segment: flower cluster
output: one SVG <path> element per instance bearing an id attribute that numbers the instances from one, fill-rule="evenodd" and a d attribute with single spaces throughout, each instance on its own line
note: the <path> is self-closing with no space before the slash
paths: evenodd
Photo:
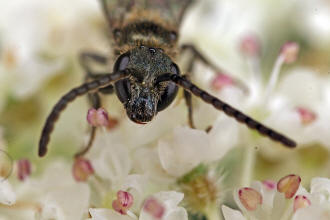
<path id="1" fill-rule="evenodd" d="M 134 124 L 126 116 L 120 101 L 102 96 L 101 108 L 88 108 L 86 103 L 75 102 L 62 117 L 55 132 L 50 152 L 44 160 L 35 159 L 36 136 L 46 112 L 59 96 L 59 90 L 70 87 L 73 82 L 79 83 L 83 75 L 76 61 L 77 54 L 83 50 L 103 51 L 108 43 L 103 32 L 105 25 L 96 1 L 33 0 L 29 1 L 12 0 L 1 2 L 0 25 L 0 113 L 4 116 L 0 118 L 8 143 L 4 139 L 0 127 L 0 219 L 27 219 L 156 220 L 221 219 L 221 211 L 226 220 L 279 220 L 330 219 L 330 179 L 313 177 L 309 192 L 301 184 L 304 174 L 286 176 L 277 181 L 267 180 L 250 184 L 254 177 L 259 178 L 261 168 L 255 166 L 258 152 L 262 157 L 276 162 L 285 157 L 290 157 L 290 162 L 299 167 L 294 159 L 310 146 L 319 145 L 326 153 L 330 148 L 330 77 L 318 68 L 320 54 L 313 58 L 316 53 L 327 53 L 330 36 L 328 21 L 330 8 L 323 0 L 315 0 L 322 7 L 317 14 L 307 10 L 315 6 L 306 0 L 304 6 L 282 0 L 277 1 L 285 8 L 274 13 L 274 5 L 253 0 L 211 1 L 198 1 L 200 7 L 192 8 L 192 15 L 182 27 L 182 41 L 191 40 L 201 49 L 201 53 L 214 64 L 207 68 L 197 60 L 190 79 L 199 86 L 252 117 L 290 137 L 298 142 L 298 150 L 285 154 L 283 148 L 241 125 L 206 103 L 198 102 L 193 98 L 193 115 L 197 129 L 187 127 L 187 109 L 180 93 L 172 106 L 158 114 L 151 123 L 144 125 Z M 271 32 L 271 38 L 266 27 L 279 25 L 283 31 L 288 23 L 295 16 L 299 17 L 301 12 L 304 22 L 298 22 L 292 33 Z M 234 199 L 239 210 L 229 208 L 226 193 L 238 185 L 245 186 L 233 191 Z M 86 141 L 89 137 L 85 127 L 92 131 L 91 145 Z M 78 145 L 85 146 L 81 151 L 73 148 Z M 184 65 L 176 61 L 184 74 Z M 199 27 L 195 33 L 188 33 L 195 27 Z M 327 171 L 328 161 L 322 168 Z M 86 114 L 85 120 L 77 117 Z M 46 92 L 38 96 L 40 89 Z M 165 1 L 154 1 L 161 3 L 165 7 Z M 278 176 L 277 172 L 268 176 Z M 330 157 L 324 153 L 327 161 Z M 294 8 L 301 8 L 299 13 Z"/>
<path id="2" fill-rule="evenodd" d="M 245 187 L 234 191 L 234 198 L 238 207 L 241 209 L 241 212 L 230 208 L 224 205 L 222 207 L 223 214 L 226 220 L 232 219 L 239 220 L 252 219 L 256 220 L 267 219 L 271 220 L 274 219 L 292 220 L 305 219 L 328 219 L 330 212 L 330 201 L 328 198 L 329 194 L 330 180 L 326 178 L 322 178 L 318 177 L 311 180 L 310 193 L 300 185 L 301 180 L 299 176 L 295 175 L 288 175 L 276 182 L 268 180 L 261 182 L 254 182 L 251 187 Z"/>

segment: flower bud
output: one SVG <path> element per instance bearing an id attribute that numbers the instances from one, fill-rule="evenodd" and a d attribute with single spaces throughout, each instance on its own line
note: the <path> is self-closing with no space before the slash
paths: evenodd
<path id="1" fill-rule="evenodd" d="M 299 187 L 301 180 L 302 179 L 298 176 L 293 174 L 291 174 L 280 179 L 277 184 L 277 190 L 280 192 L 285 194 L 285 198 L 289 199 L 293 197 L 297 191 Z"/>
<path id="2" fill-rule="evenodd" d="M 89 124 L 96 127 L 101 126 L 108 126 L 109 122 L 109 119 L 107 111 L 103 108 L 96 109 L 92 108 L 88 110 L 87 116 L 87 120 Z"/>
<path id="3" fill-rule="evenodd" d="M 280 51 L 280 55 L 283 56 L 285 64 L 286 63 L 291 63 L 295 61 L 296 61 L 299 51 L 299 45 L 297 43 L 293 42 L 286 42 L 282 47 Z"/>
<path id="4" fill-rule="evenodd" d="M 239 198 L 243 206 L 249 211 L 253 211 L 257 209 L 258 205 L 261 205 L 262 203 L 262 196 L 259 192 L 252 188 L 246 187 L 244 187 L 238 191 Z"/>
<path id="5" fill-rule="evenodd" d="M 18 173 L 17 171 L 18 178 L 20 181 L 24 181 L 29 175 L 30 177 L 31 171 L 31 164 L 29 160 L 27 159 L 22 159 L 17 161 Z"/>
<path id="6" fill-rule="evenodd" d="M 73 171 L 73 176 L 76 181 L 80 181 L 82 182 L 87 181 L 88 177 L 93 174 L 94 174 L 94 170 L 90 161 L 84 158 L 79 157 L 75 159 L 73 166 L 72 173 Z"/>
<path id="7" fill-rule="evenodd" d="M 112 205 L 113 209 L 123 215 L 125 215 L 127 214 L 127 210 L 133 205 L 133 195 L 128 192 L 120 190 L 120 191 L 117 192 L 117 199 L 113 201 Z"/>

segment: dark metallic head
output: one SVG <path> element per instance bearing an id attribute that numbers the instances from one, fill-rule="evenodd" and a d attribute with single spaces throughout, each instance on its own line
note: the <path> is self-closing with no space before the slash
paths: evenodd
<path id="1" fill-rule="evenodd" d="M 167 73 L 176 74 L 180 74 L 179 70 L 176 64 L 164 53 L 162 49 L 154 48 L 149 48 L 145 46 L 139 46 L 122 55 L 118 58 L 114 67 L 114 72 L 126 69 L 132 69 L 134 70 L 128 78 L 119 81 L 115 83 L 115 88 L 117 96 L 124 105 L 128 116 L 131 120 L 137 123 L 143 124 L 151 121 L 156 114 L 170 105 L 176 96 L 178 88 L 175 83 L 167 81 L 165 82 L 158 82 L 157 79 L 162 75 Z"/>

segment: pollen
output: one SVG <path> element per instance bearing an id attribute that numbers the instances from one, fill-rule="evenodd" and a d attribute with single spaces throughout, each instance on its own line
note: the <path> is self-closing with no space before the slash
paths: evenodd
<path id="1" fill-rule="evenodd" d="M 317 117 L 315 113 L 312 111 L 306 108 L 301 107 L 297 107 L 296 109 L 299 114 L 301 122 L 303 125 L 307 125 L 310 124 L 315 121 Z"/>
<path id="2" fill-rule="evenodd" d="M 280 179 L 277 184 L 277 190 L 280 192 L 285 194 L 285 198 L 288 199 L 292 198 L 296 193 L 299 187 L 301 180 L 302 179 L 298 176 L 293 174 L 291 174 Z"/>
<path id="3" fill-rule="evenodd" d="M 31 164 L 29 160 L 27 159 L 22 159 L 18 161 L 17 160 L 18 174 L 17 172 L 18 178 L 20 181 L 24 181 L 26 178 L 30 176 L 31 172 Z"/>
<path id="4" fill-rule="evenodd" d="M 94 170 L 90 161 L 84 158 L 78 157 L 80 158 L 75 159 L 72 170 L 73 176 L 76 181 L 82 182 L 87 181 L 88 177 L 93 174 L 94 174 Z"/>
<path id="5" fill-rule="evenodd" d="M 238 191 L 239 198 L 243 206 L 249 211 L 253 211 L 257 209 L 258 205 L 261 205 L 262 203 L 262 197 L 260 193 L 254 189 L 253 188 L 245 187 Z"/>
<path id="6" fill-rule="evenodd" d="M 293 63 L 297 59 L 299 51 L 299 45 L 295 42 L 286 42 L 282 47 L 280 52 L 280 56 L 283 56 L 284 60 L 285 63 L 290 64 L 288 63 Z"/>
<path id="7" fill-rule="evenodd" d="M 298 211 L 296 210 L 307 207 L 311 205 L 311 201 L 305 196 L 303 195 L 298 195 L 295 197 L 294 204 L 294 211 Z"/>

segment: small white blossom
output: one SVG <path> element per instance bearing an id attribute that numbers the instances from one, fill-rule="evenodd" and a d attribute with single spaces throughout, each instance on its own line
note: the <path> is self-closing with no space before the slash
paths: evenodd
<path id="1" fill-rule="evenodd" d="M 183 199 L 183 194 L 178 192 L 173 191 L 161 192 L 151 195 L 161 203 L 164 207 L 165 212 L 159 220 L 187 220 L 188 216 L 186 210 L 178 205 Z M 155 219 L 145 210 L 144 211 L 143 206 L 140 211 L 139 217 L 136 217 L 133 213 L 126 215 L 122 215 L 117 212 L 113 210 L 107 209 L 90 209 L 89 211 L 92 217 L 91 220 L 103 220 L 107 219 L 122 220 L 132 220 L 136 219 L 143 220 L 150 220 Z"/>
<path id="2" fill-rule="evenodd" d="M 12 187 L 10 183 L 6 180 L 0 180 L 0 203 L 8 205 L 11 205 L 15 203 L 16 199 L 16 193 L 14 192 Z"/>
<path id="3" fill-rule="evenodd" d="M 258 182 L 253 183 L 252 188 L 244 188 L 240 190 L 250 189 L 261 196 L 260 204 L 257 205 L 253 193 L 246 197 L 241 197 L 235 190 L 234 197 L 236 202 L 241 211 L 241 212 L 230 208 L 226 206 L 222 206 L 223 213 L 226 220 L 240 220 L 253 219 L 257 220 L 270 219 L 297 220 L 304 219 L 320 219 L 325 220 L 329 218 L 330 210 L 330 201 L 329 197 L 330 179 L 317 177 L 312 179 L 311 184 L 311 190 L 309 194 L 302 186 L 297 187 L 297 183 L 293 175 L 282 178 L 277 184 L 277 186 L 270 181 Z M 248 210 L 249 204 L 254 204 L 257 206 Z M 284 190 L 284 194 L 279 191 Z"/>
<path id="4" fill-rule="evenodd" d="M 158 150 L 160 161 L 163 168 L 169 174 L 175 177 L 179 177 L 190 171 L 200 163 L 206 163 L 221 159 L 230 149 L 236 145 L 237 141 L 236 135 L 238 134 L 238 125 L 229 121 L 232 119 L 222 116 L 214 123 L 214 126 L 208 134 L 202 130 L 197 130 L 186 127 L 179 127 L 174 129 L 173 136 L 169 139 L 164 138 L 159 141 Z"/>

